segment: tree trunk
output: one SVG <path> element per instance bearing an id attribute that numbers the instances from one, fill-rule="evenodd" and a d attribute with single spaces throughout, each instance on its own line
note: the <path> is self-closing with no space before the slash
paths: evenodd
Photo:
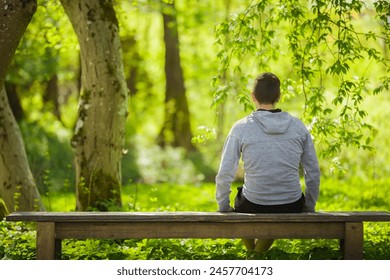
<path id="1" fill-rule="evenodd" d="M 127 115 L 128 95 L 124 74 L 118 24 L 112 0 L 60 0 L 71 22 L 79 40 L 81 57 L 81 90 L 79 103 L 78 116 L 72 143 L 76 153 L 76 182 L 77 210 L 82 211 L 95 209 L 106 212 L 111 206 L 121 206 L 121 160 L 124 141 L 125 123 Z"/>
<path id="2" fill-rule="evenodd" d="M 59 100 L 59 92 L 58 79 L 58 75 L 54 73 L 47 83 L 46 89 L 43 98 L 43 100 L 48 107 L 51 108 L 52 112 L 57 119 L 62 122 L 61 119 L 61 114 Z"/>
<path id="3" fill-rule="evenodd" d="M 29 166 L 20 130 L 10 108 L 4 84 L 6 74 L 20 40 L 24 33 L 36 10 L 37 5 L 36 0 L 13 1 L 9 0 L 1 0 L 0 3 L 0 100 L 0 196 L 4 201 L 6 208 L 10 211 L 18 210 L 23 211 L 43 210 L 44 208 Z"/>
<path id="4" fill-rule="evenodd" d="M 164 40 L 165 44 L 165 66 L 166 84 L 165 107 L 165 120 L 159 136 L 159 142 L 161 146 L 170 145 L 177 147 L 182 147 L 189 151 L 194 151 L 195 149 L 191 142 L 193 136 L 191 130 L 189 111 L 184 82 L 183 73 L 180 62 L 179 36 L 177 26 L 176 11 L 173 3 L 171 4 L 166 4 L 168 9 L 163 9 Z"/>
<path id="5" fill-rule="evenodd" d="M 0 85 L 3 86 L 6 74 L 20 40 L 21 39 L 37 8 L 37 0 L 1 0 L 0 3 L 0 70 Z"/>
<path id="6" fill-rule="evenodd" d="M 21 133 L 13 114 L 9 106 L 4 86 L 1 87 L 0 94 L 0 197 L 2 197 L 8 210 L 11 211 L 25 211 L 44 210 L 44 208 L 32 174 L 28 162 Z"/>

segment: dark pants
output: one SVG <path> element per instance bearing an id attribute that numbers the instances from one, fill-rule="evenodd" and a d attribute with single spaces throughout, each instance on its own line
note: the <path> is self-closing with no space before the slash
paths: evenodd
<path id="1" fill-rule="evenodd" d="M 235 212 L 248 213 L 298 213 L 303 212 L 305 202 L 305 198 L 303 194 L 300 199 L 295 202 L 287 204 L 277 205 L 261 205 L 253 203 L 247 200 L 242 193 L 242 188 L 244 188 L 239 186 L 237 195 L 235 199 Z"/>

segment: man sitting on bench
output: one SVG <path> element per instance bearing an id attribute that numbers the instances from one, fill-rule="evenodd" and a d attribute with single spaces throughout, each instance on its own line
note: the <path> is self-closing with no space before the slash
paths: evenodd
<path id="1" fill-rule="evenodd" d="M 256 78 L 252 93 L 252 98 L 257 110 L 234 124 L 229 133 L 224 146 L 219 170 L 216 179 L 216 195 L 219 211 L 224 212 L 233 211 L 247 213 L 287 213 L 314 212 L 319 193 L 320 175 L 318 161 L 311 136 L 302 121 L 288 113 L 274 108 L 280 97 L 280 82 L 277 76 L 271 73 L 264 73 Z M 231 191 L 231 184 L 235 178 L 240 158 L 244 163 L 245 176 L 243 186 L 239 188 L 235 199 L 234 210 L 230 205 L 229 195 Z M 274 239 L 243 239 L 244 244 L 249 251 L 263 252 L 269 249 Z M 303 168 L 306 187 L 305 196 L 302 192 L 300 181 L 300 167 Z"/>

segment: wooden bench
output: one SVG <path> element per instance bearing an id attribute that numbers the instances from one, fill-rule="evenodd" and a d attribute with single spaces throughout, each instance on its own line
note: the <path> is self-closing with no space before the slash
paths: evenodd
<path id="1" fill-rule="evenodd" d="M 268 238 L 279 239 L 283 238 L 302 239 L 339 239 L 344 259 L 363 259 L 363 222 L 390 222 L 390 212 L 327 212 L 284 214 L 255 214 L 233 213 L 203 212 L 15 212 L 6 217 L 7 221 L 37 222 L 36 252 L 37 259 L 50 259 L 61 258 L 61 240 L 66 239 L 108 238 L 119 239 L 142 238 Z"/>

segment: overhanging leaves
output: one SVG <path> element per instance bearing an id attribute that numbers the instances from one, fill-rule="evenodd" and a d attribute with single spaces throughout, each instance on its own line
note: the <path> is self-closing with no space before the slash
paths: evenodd
<path id="1" fill-rule="evenodd" d="M 229 95 L 234 95 L 245 110 L 252 109 L 247 86 L 253 75 L 259 72 L 272 71 L 277 66 L 283 65 L 283 95 L 287 95 L 289 99 L 300 96 L 304 97 L 302 116 L 310 125 L 311 131 L 324 156 L 332 156 L 340 152 L 344 147 L 351 146 L 371 150 L 370 144 L 372 126 L 366 123 L 365 118 L 368 114 L 364 109 L 363 103 L 367 95 L 383 93 L 389 90 L 390 62 L 388 55 L 389 49 L 390 4 L 386 1 L 376 1 L 372 4 L 357 0 L 348 1 L 332 0 L 301 1 L 297 0 L 261 1 L 254 1 L 243 11 L 220 23 L 215 29 L 216 43 L 220 48 L 218 55 L 220 62 L 219 74 L 214 78 L 213 83 L 217 89 L 213 105 L 224 103 Z M 365 26 L 368 17 L 372 18 L 371 26 Z M 371 69 L 379 70 L 377 75 L 371 75 Z"/>

